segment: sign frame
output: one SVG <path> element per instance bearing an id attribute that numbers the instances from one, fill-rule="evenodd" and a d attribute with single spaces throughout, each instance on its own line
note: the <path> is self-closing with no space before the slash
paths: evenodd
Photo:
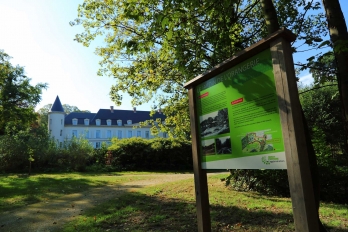
<path id="1" fill-rule="evenodd" d="M 310 169 L 307 148 L 302 120 L 302 114 L 299 100 L 291 47 L 290 42 L 294 41 L 296 37 L 292 32 L 283 28 L 238 53 L 234 56 L 188 82 L 183 86 L 188 89 L 192 142 L 192 150 L 194 174 L 198 227 L 198 231 L 210 232 L 211 228 L 207 179 L 207 174 L 206 170 L 202 169 L 202 158 L 199 152 L 199 146 L 200 136 L 198 128 L 199 124 L 197 114 L 196 106 L 195 89 L 198 85 L 206 81 L 269 48 L 271 53 L 276 90 L 278 97 L 278 104 L 286 158 L 288 178 L 291 196 L 295 226 L 296 231 L 319 231 L 318 212 L 315 204 L 312 179 Z"/>

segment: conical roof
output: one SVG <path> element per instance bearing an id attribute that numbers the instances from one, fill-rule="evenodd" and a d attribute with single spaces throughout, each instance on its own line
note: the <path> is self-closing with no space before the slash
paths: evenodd
<path id="1" fill-rule="evenodd" d="M 51 108 L 50 111 L 51 112 L 64 112 L 63 106 L 62 105 L 58 96 L 57 96 L 54 103 Z"/>

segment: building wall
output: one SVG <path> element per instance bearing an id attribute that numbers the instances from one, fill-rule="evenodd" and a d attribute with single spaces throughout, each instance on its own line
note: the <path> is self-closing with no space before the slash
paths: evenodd
<path id="1" fill-rule="evenodd" d="M 120 138 L 118 139 L 130 138 L 130 131 L 132 135 L 131 137 L 140 137 L 146 139 L 150 139 L 155 137 L 151 135 L 150 128 L 151 127 L 133 128 L 133 125 L 121 126 L 114 126 L 116 125 L 108 126 L 103 125 L 99 126 L 91 125 L 93 126 L 77 125 L 66 125 L 63 133 L 63 137 L 70 140 L 74 136 L 83 137 L 89 140 L 95 148 L 100 146 L 102 142 L 110 142 L 112 138 Z M 163 137 L 163 133 L 159 133 L 159 137 Z"/>
<path id="2" fill-rule="evenodd" d="M 48 129 L 52 137 L 54 137 L 54 139 L 60 141 L 58 142 L 63 142 L 64 138 L 64 120 L 65 116 L 64 112 L 49 112 L 48 117 Z"/>

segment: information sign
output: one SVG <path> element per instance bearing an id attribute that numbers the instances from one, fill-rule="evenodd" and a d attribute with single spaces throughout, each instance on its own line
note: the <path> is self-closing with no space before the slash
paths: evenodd
<path id="1" fill-rule="evenodd" d="M 275 84 L 271 54 L 270 49 L 267 49 L 252 57 L 196 86 L 195 91 L 197 119 L 195 120 L 199 123 L 198 130 L 201 160 L 203 169 L 286 169 L 286 164 L 283 138 L 279 113 L 278 100 Z"/>

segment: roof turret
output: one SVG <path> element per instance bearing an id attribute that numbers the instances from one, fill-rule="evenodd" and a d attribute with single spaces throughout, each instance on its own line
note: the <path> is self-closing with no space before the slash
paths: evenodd
<path id="1" fill-rule="evenodd" d="M 51 112 L 64 112 L 63 106 L 62 105 L 58 96 L 57 96 L 54 103 L 51 108 L 50 111 Z"/>

